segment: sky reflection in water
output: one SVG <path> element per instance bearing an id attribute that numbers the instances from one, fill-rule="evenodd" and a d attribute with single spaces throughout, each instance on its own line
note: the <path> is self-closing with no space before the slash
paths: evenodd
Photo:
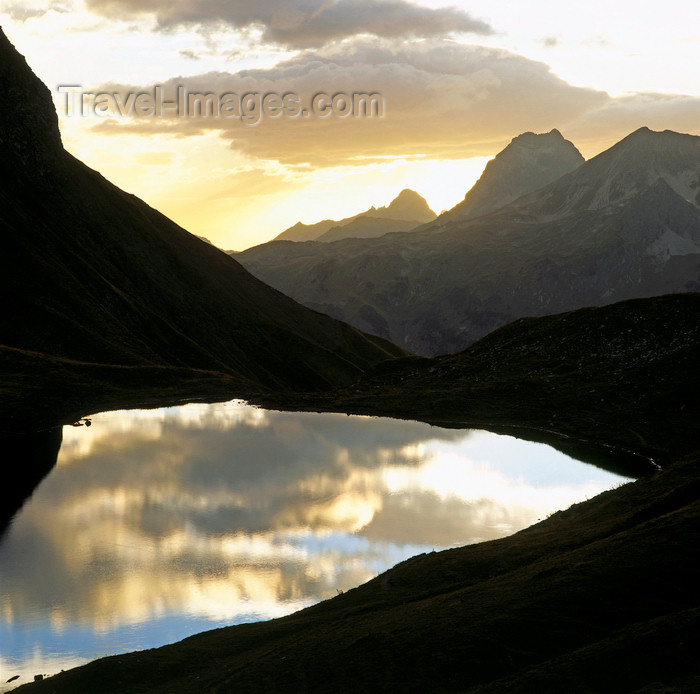
<path id="1" fill-rule="evenodd" d="M 445 430 L 414 422 L 333 414 L 272 412 L 235 401 L 223 404 L 195 404 L 159 410 L 103 413 L 94 417 L 91 428 L 66 427 L 57 465 L 22 510 L 0 542 L 0 670 L 2 682 L 15 674 L 23 675 L 13 685 L 107 654 L 160 645 L 208 628 L 281 616 L 355 586 L 413 554 L 500 537 L 527 526 L 550 513 L 619 483 L 622 478 L 576 461 L 548 447 L 482 431 Z"/>

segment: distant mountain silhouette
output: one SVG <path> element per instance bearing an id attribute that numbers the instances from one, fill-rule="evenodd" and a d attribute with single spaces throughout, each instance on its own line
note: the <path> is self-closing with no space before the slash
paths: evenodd
<path id="1" fill-rule="evenodd" d="M 545 134 L 524 133 L 514 138 L 509 145 L 494 158 L 488 162 L 481 176 L 474 186 L 467 192 L 463 201 L 441 216 L 442 220 L 468 219 L 489 213 L 513 201 L 522 195 L 538 189 L 572 171 L 582 164 L 585 160 L 573 144 L 564 138 L 558 130 L 554 129 Z"/>
<path id="2" fill-rule="evenodd" d="M 368 366 L 401 352 L 396 347 L 301 306 L 253 277 L 228 255 L 192 235 L 132 195 L 123 192 L 63 150 L 51 94 L 0 31 L 0 243 L 0 286 L 4 300 L 0 324 L 0 345 L 19 350 L 83 362 L 126 365 L 165 365 L 222 371 L 255 388 L 313 388 L 350 380 Z"/>
<path id="3" fill-rule="evenodd" d="M 370 238 L 396 231 L 407 231 L 435 219 L 437 215 L 432 211 L 424 198 L 411 189 L 404 189 L 388 206 L 378 208 L 372 207 L 364 212 L 338 221 L 326 220 L 309 225 L 299 222 L 278 235 L 274 240 L 304 241 L 313 240 L 328 242 L 346 238 Z M 385 220 L 384 226 L 380 220 Z"/>
<path id="4" fill-rule="evenodd" d="M 700 137 L 670 132 L 653 132 L 643 127 L 606 151 L 537 190 L 524 195 L 487 214 L 461 219 L 451 211 L 411 234 L 393 234 L 377 239 L 348 239 L 331 244 L 263 244 L 236 257 L 257 276 L 305 304 L 396 342 L 415 352 L 428 355 L 459 351 L 503 324 L 524 316 L 539 316 L 591 305 L 609 304 L 620 300 L 700 289 Z M 527 165 L 520 177 L 527 177 Z"/>
<path id="5" fill-rule="evenodd" d="M 373 217 L 402 220 L 408 221 L 415 220 L 422 222 L 430 221 L 436 217 L 435 213 L 429 206 L 427 202 L 424 198 L 414 191 L 409 189 L 403 189 L 399 194 L 388 206 L 375 209 L 371 208 L 366 214 Z"/>
<path id="6" fill-rule="evenodd" d="M 335 226 L 341 225 L 353 221 L 358 215 L 338 221 L 328 219 L 312 224 L 305 224 L 300 221 L 279 234 L 272 240 L 301 241 L 315 240 L 319 237 Z"/>

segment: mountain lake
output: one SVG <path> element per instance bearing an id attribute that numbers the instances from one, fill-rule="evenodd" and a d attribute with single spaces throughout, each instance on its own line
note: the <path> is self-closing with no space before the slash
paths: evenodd
<path id="1" fill-rule="evenodd" d="M 510 535 L 557 511 L 628 480 L 571 458 L 546 445 L 479 430 L 444 429 L 417 422 L 337 414 L 268 411 L 233 401 L 158 409 L 108 412 L 91 417 L 91 426 L 65 426 L 57 464 L 22 507 L 0 539 L 0 692 L 105 655 L 159 646 L 205 630 L 282 616 L 353 588 L 411 556 Z"/>

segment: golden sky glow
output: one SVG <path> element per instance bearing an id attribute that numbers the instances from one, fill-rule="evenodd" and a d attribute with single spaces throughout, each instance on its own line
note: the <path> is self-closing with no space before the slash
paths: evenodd
<path id="1" fill-rule="evenodd" d="M 194 233 L 205 236 L 223 248 L 239 249 L 268 240 L 296 222 L 345 217 L 372 206 L 386 205 L 405 186 L 419 191 L 437 212 L 455 205 L 478 177 L 486 161 L 521 132 L 558 129 L 589 158 L 640 126 L 700 134 L 700 11 L 694 1 L 682 0 L 660 6 L 623 0 L 613 4 L 599 0 L 577 5 L 540 0 L 522 4 L 504 0 L 445 3 L 435 0 L 264 0 L 230 3 L 160 0 L 88 0 L 77 2 L 9 0 L 0 4 L 0 20 L 7 35 L 62 104 L 58 85 L 80 85 L 86 90 L 124 93 L 152 90 L 155 85 L 206 92 L 295 92 L 305 102 L 318 92 L 377 92 L 385 98 L 383 118 L 267 118 L 252 126 L 235 119 L 104 117 L 60 117 L 64 143 L 69 150 L 123 188 L 138 195 Z"/>

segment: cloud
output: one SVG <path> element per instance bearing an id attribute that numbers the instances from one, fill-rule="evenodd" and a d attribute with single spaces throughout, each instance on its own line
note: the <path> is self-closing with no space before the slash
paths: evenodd
<path id="1" fill-rule="evenodd" d="M 654 130 L 673 129 L 686 132 L 698 129 L 698 114 L 700 110 L 700 97 L 693 96 L 652 92 L 636 92 L 610 99 L 596 109 L 586 114 L 585 117 L 589 124 L 598 128 L 614 129 L 626 133 L 645 125 Z"/>
<path id="2" fill-rule="evenodd" d="M 609 98 L 597 107 L 584 112 L 566 124 L 565 135 L 574 142 L 583 155 L 588 158 L 608 148 L 630 133 L 644 126 L 656 131 L 671 130 L 685 133 L 700 134 L 697 115 L 700 111 L 700 97 L 695 96 L 649 92 L 637 92 Z"/>
<path id="3" fill-rule="evenodd" d="M 230 622 L 275 617 L 366 581 L 379 571 L 420 551 L 498 537 L 525 527 L 543 515 L 610 486 L 612 477 L 583 465 L 563 465 L 560 453 L 543 454 L 542 446 L 479 432 L 436 428 L 419 422 L 328 414 L 267 411 L 235 402 L 94 415 L 92 427 L 65 428 L 58 464 L 15 520 L 2 548 L 3 590 L 12 600 L 12 611 L 5 610 L 5 627 L 31 620 L 43 651 L 60 641 L 64 650 L 91 628 L 112 642 L 129 643 L 134 630 L 116 631 L 125 624 L 171 629 L 181 616 L 191 627 L 195 618 Z"/>
<path id="4" fill-rule="evenodd" d="M 236 118 L 183 118 L 167 112 L 161 118 L 106 119 L 96 126 L 98 132 L 167 133 L 178 137 L 214 129 L 238 151 L 255 158 L 278 161 L 286 165 L 335 166 L 378 158 L 420 155 L 446 159 L 493 155 L 495 149 L 523 130 L 549 131 L 609 102 L 609 96 L 602 91 L 572 86 L 552 73 L 549 66 L 506 51 L 439 40 L 410 43 L 375 39 L 354 39 L 318 50 L 306 51 L 269 69 L 246 70 L 235 73 L 218 72 L 168 80 L 162 87 L 172 96 L 179 85 L 191 93 L 238 94 L 295 93 L 308 110 L 313 96 L 319 93 L 334 94 L 374 93 L 383 96 L 384 117 L 262 117 L 256 125 L 249 125 Z M 98 91 L 136 92 L 153 89 L 153 85 L 103 85 Z"/>
<path id="5" fill-rule="evenodd" d="M 183 49 L 178 52 L 180 56 L 189 60 L 200 60 L 201 56 L 191 49 Z"/>
<path id="6" fill-rule="evenodd" d="M 6 7 L 3 11 L 8 14 L 13 21 L 24 22 L 29 19 L 40 18 L 51 12 L 62 13 L 67 13 L 71 11 L 71 7 L 58 2 L 51 2 L 44 7 L 36 8 L 36 3 L 30 4 L 14 3 Z"/>
<path id="7" fill-rule="evenodd" d="M 206 28 L 226 26 L 240 29 L 261 28 L 263 40 L 298 48 L 320 46 L 331 40 L 362 34 L 370 34 L 386 37 L 435 37 L 457 32 L 466 32 L 484 35 L 492 33 L 491 27 L 484 21 L 472 18 L 468 13 L 452 7 L 435 9 L 426 8 L 404 0 L 288 0 L 282 4 L 277 0 L 240 0 L 236 2 L 221 2 L 217 0 L 175 0 L 87 0 L 87 9 L 114 18 L 119 18 L 147 14 L 155 16 L 157 27 L 162 31 L 181 26 L 195 26 Z"/>
<path id="8" fill-rule="evenodd" d="M 253 159 L 276 161 L 286 166 L 315 168 L 364 165 L 389 158 L 422 157 L 445 160 L 494 155 L 516 135 L 525 131 L 546 132 L 556 127 L 580 146 L 586 157 L 596 153 L 644 124 L 655 130 L 672 129 L 690 133 L 697 130 L 698 97 L 647 92 L 613 97 L 604 91 L 571 85 L 553 73 L 547 65 L 504 50 L 437 40 L 410 43 L 364 38 L 303 52 L 268 69 L 243 70 L 235 73 L 214 72 L 169 80 L 162 85 L 165 94 L 174 95 L 179 86 L 191 93 L 256 95 L 259 101 L 267 93 L 298 95 L 301 107 L 309 110 L 313 95 L 373 93 L 383 97 L 383 117 L 294 116 L 266 117 L 261 108 L 253 109 L 249 120 L 237 117 L 225 118 L 178 117 L 173 110 L 155 118 L 104 118 L 92 128 L 97 134 L 166 134 L 170 137 L 184 137 L 216 131 L 234 150 Z M 153 90 L 153 85 L 125 85 L 105 84 L 96 91 L 133 92 Z"/>

